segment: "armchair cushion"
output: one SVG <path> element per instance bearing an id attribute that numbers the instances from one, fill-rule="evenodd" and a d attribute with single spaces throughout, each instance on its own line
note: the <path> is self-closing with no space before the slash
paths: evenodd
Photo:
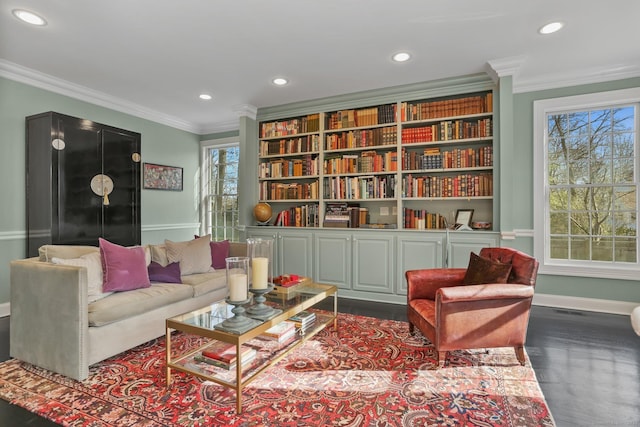
<path id="1" fill-rule="evenodd" d="M 479 256 L 471 251 L 469 264 L 462 284 L 471 285 L 497 283 L 507 283 L 512 269 L 512 265 L 493 260 Z"/>

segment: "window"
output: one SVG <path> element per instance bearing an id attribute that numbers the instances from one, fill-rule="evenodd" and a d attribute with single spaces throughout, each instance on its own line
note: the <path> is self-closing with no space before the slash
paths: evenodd
<path id="1" fill-rule="evenodd" d="M 222 145 L 219 140 L 217 145 L 203 146 L 203 162 L 202 209 L 204 234 L 211 234 L 212 241 L 226 240 L 239 241 L 238 188 L 239 148 L 238 142 L 228 143 L 226 139 Z"/>
<path id="2" fill-rule="evenodd" d="M 540 271 L 547 274 L 566 274 L 613 278 L 636 278 L 640 266 L 638 248 L 638 190 L 639 180 L 638 133 L 640 89 L 625 90 L 539 101 L 534 102 L 535 175 L 534 182 L 535 205 L 544 207 L 535 211 L 535 234 L 534 249 L 536 257 L 542 261 Z"/>

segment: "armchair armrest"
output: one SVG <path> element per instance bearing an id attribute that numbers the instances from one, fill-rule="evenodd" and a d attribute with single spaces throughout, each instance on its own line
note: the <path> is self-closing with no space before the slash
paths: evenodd
<path id="1" fill-rule="evenodd" d="M 466 272 L 465 268 L 440 268 L 438 269 L 431 269 L 409 270 L 404 274 L 407 280 L 408 290 L 407 297 L 409 301 L 416 299 L 428 299 L 435 300 L 437 290 L 444 287 L 457 286 L 461 284 Z"/>
<path id="2" fill-rule="evenodd" d="M 87 268 L 52 264 L 31 259 L 12 261 L 10 265 L 10 355 L 16 358 L 79 380 L 84 379 L 88 375 L 87 354 L 88 317 L 87 288 Z"/>
<path id="3" fill-rule="evenodd" d="M 442 288 L 437 291 L 436 298 L 443 303 L 460 302 L 467 302 L 488 300 L 511 299 L 521 299 L 532 298 L 534 294 L 534 290 L 533 286 L 507 283 L 508 284 L 490 284 L 470 285 Z"/>

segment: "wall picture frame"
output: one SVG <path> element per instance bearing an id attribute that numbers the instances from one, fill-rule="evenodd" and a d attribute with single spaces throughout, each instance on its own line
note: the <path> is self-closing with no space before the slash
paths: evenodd
<path id="1" fill-rule="evenodd" d="M 183 168 L 179 167 L 148 163 L 143 163 L 143 188 L 148 189 L 174 191 L 183 191 Z"/>

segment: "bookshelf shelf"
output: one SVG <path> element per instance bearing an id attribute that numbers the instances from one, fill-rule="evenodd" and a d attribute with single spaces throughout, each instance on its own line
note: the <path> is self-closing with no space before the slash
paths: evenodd
<path id="1" fill-rule="evenodd" d="M 458 208 L 476 209 L 478 219 L 491 222 L 493 218 L 493 154 L 494 136 L 493 93 L 491 90 L 414 100 L 404 100 L 359 108 L 329 111 L 259 123 L 259 181 L 261 201 L 281 203 L 275 211 L 294 211 L 301 203 L 307 211 L 312 204 L 319 217 L 313 227 L 325 223 L 325 215 L 335 215 L 335 204 L 343 204 L 341 215 L 348 216 L 347 210 L 359 209 L 365 213 L 360 222 L 366 225 L 395 224 L 398 229 L 416 229 L 406 219 L 407 212 L 424 214 L 433 213 L 439 218 Z M 299 197 L 302 191 L 310 197 Z M 301 173 L 300 165 L 303 161 L 305 165 Z"/>

